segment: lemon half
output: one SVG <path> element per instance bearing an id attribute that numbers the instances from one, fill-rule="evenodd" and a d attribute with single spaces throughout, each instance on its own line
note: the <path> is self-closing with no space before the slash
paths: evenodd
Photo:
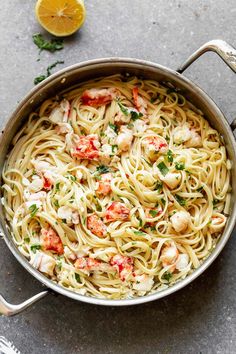
<path id="1" fill-rule="evenodd" d="M 78 30 L 83 24 L 86 16 L 86 12 L 83 0 L 38 0 L 35 9 L 36 17 L 39 22 L 47 31 L 56 36 L 67 36 L 72 34 Z"/>

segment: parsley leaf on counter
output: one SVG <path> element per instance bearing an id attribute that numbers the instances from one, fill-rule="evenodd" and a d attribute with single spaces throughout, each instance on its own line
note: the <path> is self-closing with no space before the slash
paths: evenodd
<path id="1" fill-rule="evenodd" d="M 44 80 L 51 75 L 51 70 L 59 64 L 64 64 L 64 61 L 56 61 L 56 62 L 47 67 L 47 72 L 45 76 L 44 74 L 39 76 L 34 79 L 34 84 L 36 85 Z"/>
<path id="2" fill-rule="evenodd" d="M 38 33 L 37 33 L 32 36 L 34 44 L 40 49 L 40 53 L 43 50 L 48 50 L 46 51 L 54 52 L 58 50 L 60 50 L 64 48 L 63 39 L 59 38 L 54 38 L 49 41 L 43 38 L 42 34 Z"/>

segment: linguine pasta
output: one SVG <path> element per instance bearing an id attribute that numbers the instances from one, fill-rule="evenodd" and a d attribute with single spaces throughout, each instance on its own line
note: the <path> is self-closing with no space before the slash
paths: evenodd
<path id="1" fill-rule="evenodd" d="M 123 299 L 145 295 L 165 288 L 184 278 L 200 265 L 212 251 L 223 231 L 229 211 L 230 195 L 230 164 L 222 138 L 216 130 L 211 127 L 200 111 L 196 109 L 177 91 L 163 86 L 155 81 L 115 75 L 85 83 L 60 97 L 46 100 L 36 112 L 31 113 L 27 122 L 12 141 L 13 147 L 9 154 L 3 170 L 3 203 L 14 241 L 20 251 L 30 262 L 37 269 L 55 282 L 68 289 L 84 295 L 112 299 Z"/>

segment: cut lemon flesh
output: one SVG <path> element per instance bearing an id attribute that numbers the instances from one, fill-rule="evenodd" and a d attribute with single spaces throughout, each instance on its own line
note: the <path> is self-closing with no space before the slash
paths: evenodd
<path id="1" fill-rule="evenodd" d="M 83 24 L 86 16 L 86 12 L 83 0 L 38 0 L 35 9 L 36 17 L 39 22 L 47 31 L 56 36 L 67 36 L 72 34 L 78 30 Z"/>

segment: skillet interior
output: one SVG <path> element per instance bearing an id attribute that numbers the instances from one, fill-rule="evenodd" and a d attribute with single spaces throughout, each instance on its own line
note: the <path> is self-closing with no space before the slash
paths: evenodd
<path id="1" fill-rule="evenodd" d="M 4 132 L 1 137 L 0 146 L 0 168 L 2 169 L 7 153 L 10 148 L 12 138 L 27 118 L 30 112 L 36 110 L 45 99 L 60 94 L 64 91 L 89 79 L 120 73 L 124 75 L 129 74 L 170 84 L 179 89 L 184 96 L 205 114 L 205 116 L 213 127 L 218 130 L 224 139 L 228 154 L 233 166 L 232 170 L 231 181 L 236 180 L 236 146 L 233 134 L 225 118 L 222 113 L 216 105 L 203 90 L 182 75 L 174 71 L 159 65 L 144 61 L 133 59 L 110 58 L 112 59 L 100 59 L 86 62 L 74 65 L 56 73 L 33 89 L 22 101 L 10 118 Z M 4 238 L 11 251 L 18 260 L 31 274 L 48 287 L 62 294 L 74 299 L 94 304 L 119 306 L 137 304 L 154 300 L 168 295 L 180 289 L 189 283 L 198 276 L 211 264 L 221 251 L 226 243 L 232 231 L 236 214 L 236 206 L 234 203 L 236 196 L 236 187 L 232 182 L 231 214 L 228 220 L 223 234 L 215 249 L 203 264 L 191 274 L 168 289 L 157 292 L 153 294 L 137 298 L 125 300 L 113 300 L 101 299 L 80 295 L 61 287 L 50 280 L 31 266 L 18 250 L 13 242 L 9 231 L 9 227 L 6 223 L 2 206 L 0 204 L 0 219 Z"/>

